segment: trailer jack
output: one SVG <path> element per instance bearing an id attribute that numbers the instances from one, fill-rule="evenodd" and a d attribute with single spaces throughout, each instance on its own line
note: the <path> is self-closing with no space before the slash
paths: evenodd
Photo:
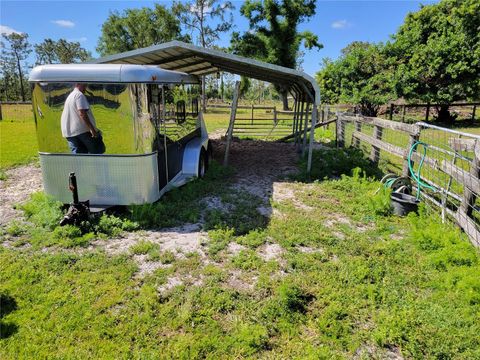
<path id="1" fill-rule="evenodd" d="M 60 226 L 69 225 L 73 225 L 78 226 L 84 221 L 89 220 L 90 216 L 90 207 L 89 200 L 83 201 L 79 201 L 78 195 L 78 191 L 75 173 L 69 173 L 69 188 L 72 192 L 73 198 L 73 203 L 71 203 L 67 212 L 59 224 Z"/>

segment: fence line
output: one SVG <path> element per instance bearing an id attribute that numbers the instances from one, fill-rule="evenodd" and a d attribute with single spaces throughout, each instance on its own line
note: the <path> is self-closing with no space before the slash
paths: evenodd
<path id="1" fill-rule="evenodd" d="M 404 123 L 408 118 L 406 113 L 407 109 L 412 109 L 424 108 L 424 114 L 420 116 L 422 116 L 422 121 L 428 122 L 432 113 L 432 109 L 437 108 L 441 106 L 441 104 L 398 104 L 391 103 L 388 108 L 387 112 L 390 120 L 393 120 L 395 114 L 399 114 L 400 118 L 398 119 Z M 480 106 L 480 102 L 464 102 L 462 103 L 457 103 L 449 104 L 450 111 L 457 111 L 466 107 L 471 108 L 471 112 L 463 115 L 468 116 L 471 121 L 475 121 L 477 108 Z"/>
<path id="2" fill-rule="evenodd" d="M 408 177 L 416 190 L 421 192 L 421 197 L 440 210 L 444 220 L 450 219 L 456 222 L 466 233 L 474 246 L 480 247 L 480 136 L 444 128 L 422 122 L 408 124 L 377 118 L 347 115 L 342 113 L 338 113 L 337 120 L 337 144 L 341 147 L 353 146 L 362 150 L 374 162 L 388 172 L 392 172 L 403 177 Z M 431 186 L 419 189 L 411 172 L 420 177 L 422 181 Z M 424 155 L 423 146 L 426 150 Z"/>

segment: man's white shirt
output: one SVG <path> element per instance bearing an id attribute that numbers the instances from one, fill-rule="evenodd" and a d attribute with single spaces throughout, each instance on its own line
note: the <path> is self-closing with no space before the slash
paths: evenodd
<path id="1" fill-rule="evenodd" d="M 61 128 L 63 137 L 71 137 L 79 135 L 86 132 L 89 132 L 90 130 L 80 116 L 79 110 L 86 110 L 91 123 L 96 128 L 95 120 L 86 97 L 81 91 L 75 88 L 66 99 L 61 119 Z"/>

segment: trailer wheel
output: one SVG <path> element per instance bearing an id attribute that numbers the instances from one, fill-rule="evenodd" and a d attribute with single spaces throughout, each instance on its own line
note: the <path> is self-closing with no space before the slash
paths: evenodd
<path id="1" fill-rule="evenodd" d="M 198 169 L 198 175 L 197 173 L 198 178 L 203 178 L 205 175 L 207 168 L 207 156 L 206 151 L 202 149 L 201 153 L 200 154 Z"/>

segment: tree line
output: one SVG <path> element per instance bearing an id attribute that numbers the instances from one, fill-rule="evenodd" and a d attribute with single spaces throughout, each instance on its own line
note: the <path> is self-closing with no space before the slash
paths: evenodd
<path id="1" fill-rule="evenodd" d="M 210 0 L 196 0 L 188 2 L 174 2 L 170 8 L 157 3 L 152 7 L 129 9 L 122 12 L 112 11 L 102 26 L 101 34 L 96 49 L 101 56 L 132 50 L 173 40 L 192 42 L 204 47 L 218 48 L 217 43 L 221 36 L 233 29 L 234 25 L 232 14 L 233 5 L 230 1 Z M 304 44 L 307 49 L 322 48 L 316 35 L 308 31 L 302 32 L 297 31 L 298 25 L 314 16 L 316 8 L 315 0 L 264 0 L 247 0 L 241 5 L 240 14 L 249 20 L 249 29 L 244 32 L 233 31 L 231 42 L 231 46 L 222 50 L 245 56 L 249 56 L 275 64 L 292 68 L 298 67 L 301 62 L 300 45 Z M 0 96 L 1 100 L 29 100 L 29 91 L 25 90 L 26 76 L 30 66 L 25 62 L 33 48 L 28 41 L 28 34 L 3 35 L 4 42 L 1 55 Z M 57 40 L 45 39 L 42 43 L 34 45 L 36 64 L 65 63 L 78 62 L 88 60 L 92 55 L 76 42 L 70 42 L 64 39 Z M 268 88 L 260 93 L 258 83 L 242 78 L 242 92 L 252 98 L 257 94 L 268 92 L 271 99 L 280 95 L 284 100 L 285 107 L 288 107 L 286 88 Z M 203 80 L 203 93 L 218 94 L 222 96 L 229 95 L 234 86 L 228 75 L 221 74 L 221 86 L 212 86 L 212 77 Z"/>
<path id="2" fill-rule="evenodd" d="M 451 122 L 456 118 L 449 111 L 449 105 L 457 101 L 480 101 L 480 2 L 476 0 L 443 0 L 436 4 L 422 6 L 419 11 L 408 14 L 404 22 L 387 43 L 354 42 L 343 49 L 340 57 L 336 60 L 324 59 L 322 70 L 317 73 L 316 78 L 321 90 L 322 101 L 326 103 L 343 103 L 358 104 L 362 113 L 368 116 L 376 116 L 381 105 L 402 98 L 408 102 L 420 102 L 438 105 L 438 121 Z"/>
<path id="3" fill-rule="evenodd" d="M 423 6 L 416 12 L 409 14 L 396 33 L 385 43 L 353 42 L 343 49 L 337 60 L 325 59 L 316 77 L 321 89 L 323 103 L 349 103 L 358 105 L 364 115 L 377 115 L 380 105 L 401 98 L 406 100 L 440 104 L 439 119 L 452 120 L 448 105 L 459 100 L 478 100 L 480 87 L 480 2 L 476 0 L 443 0 L 436 4 Z M 291 68 L 300 68 L 304 51 L 323 48 L 317 36 L 311 32 L 297 30 L 300 24 L 309 20 L 315 15 L 317 3 L 313 0 L 245 0 L 240 7 L 240 14 L 248 20 L 248 30 L 241 32 L 235 30 L 232 15 L 233 5 L 230 1 L 210 0 L 173 2 L 171 8 L 157 3 L 153 6 L 111 12 L 102 26 L 96 49 L 101 56 L 127 51 L 175 40 L 194 43 L 207 48 L 218 48 L 218 40 L 231 31 L 230 46 L 222 50 Z M 28 99 L 29 93 L 24 84 L 28 67 L 25 62 L 32 50 L 27 34 L 3 35 L 4 42 L 1 55 L 0 99 Z M 91 54 L 74 41 L 45 39 L 42 43 L 33 45 L 37 64 L 82 62 L 90 58 Z M 267 91 L 270 98 L 283 98 L 284 110 L 288 108 L 288 89 L 277 86 L 264 89 L 262 85 L 242 77 L 241 91 L 247 98 L 254 99 Z M 233 79 L 225 74 L 220 74 L 219 79 L 215 76 L 203 78 L 203 93 L 211 96 L 228 97 L 233 89 Z"/>

